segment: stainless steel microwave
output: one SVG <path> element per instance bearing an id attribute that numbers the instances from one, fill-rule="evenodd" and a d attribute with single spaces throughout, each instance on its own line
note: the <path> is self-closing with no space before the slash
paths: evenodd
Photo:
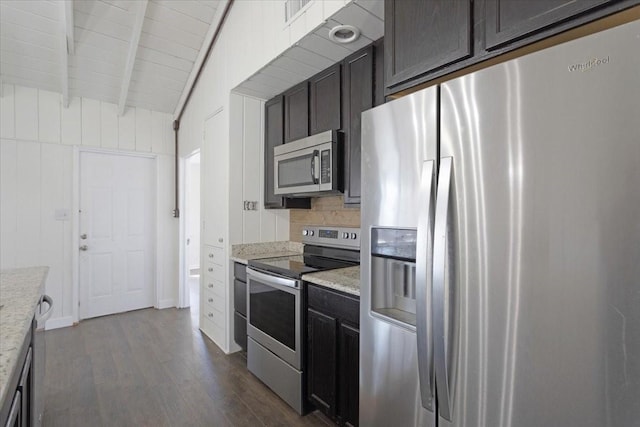
<path id="1" fill-rule="evenodd" d="M 341 169 L 342 169 L 342 134 L 334 129 L 278 146 L 274 147 L 274 191 L 276 195 L 285 195 L 289 197 L 299 197 L 320 196 L 341 193 L 343 189 Z"/>

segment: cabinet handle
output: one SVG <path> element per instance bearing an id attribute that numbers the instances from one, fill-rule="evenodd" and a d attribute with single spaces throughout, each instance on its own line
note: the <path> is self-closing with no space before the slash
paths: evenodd
<path id="1" fill-rule="evenodd" d="M 213 268 L 209 267 L 208 270 L 209 272 L 213 272 Z"/>
<path id="2" fill-rule="evenodd" d="M 209 283 L 208 286 L 209 288 L 213 288 L 213 284 L 211 283 Z"/>
<path id="3" fill-rule="evenodd" d="M 208 257 L 209 255 L 209 258 L 214 258 L 214 254 L 213 253 L 209 253 Z"/>
<path id="4" fill-rule="evenodd" d="M 208 315 L 208 317 L 212 318 L 213 317 L 213 313 L 209 312 Z"/>
<path id="5" fill-rule="evenodd" d="M 212 303 L 213 302 L 213 298 L 208 298 L 208 302 Z"/>
<path id="6" fill-rule="evenodd" d="M 218 238 L 218 242 L 221 243 L 223 242 L 223 238 Z"/>

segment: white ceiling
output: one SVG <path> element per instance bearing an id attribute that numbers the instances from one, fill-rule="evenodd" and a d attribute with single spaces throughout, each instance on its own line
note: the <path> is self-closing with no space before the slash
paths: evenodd
<path id="1" fill-rule="evenodd" d="M 0 78 L 5 82 L 54 91 L 73 96 L 81 96 L 119 104 L 121 111 L 126 105 L 173 113 L 196 64 L 201 58 L 219 21 L 225 0 L 0 0 Z"/>

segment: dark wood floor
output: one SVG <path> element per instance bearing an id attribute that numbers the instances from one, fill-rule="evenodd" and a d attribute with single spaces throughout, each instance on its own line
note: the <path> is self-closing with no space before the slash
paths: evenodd
<path id="1" fill-rule="evenodd" d="M 148 309 L 82 321 L 78 326 L 46 332 L 45 426 L 328 426 L 330 421 L 317 412 L 301 417 L 251 374 L 246 370 L 246 358 L 241 354 L 226 355 L 198 330 L 192 327 L 189 310 L 166 309 L 162 310 Z"/>

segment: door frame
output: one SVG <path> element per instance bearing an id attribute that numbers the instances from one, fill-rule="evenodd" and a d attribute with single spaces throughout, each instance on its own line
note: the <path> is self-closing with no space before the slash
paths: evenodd
<path id="1" fill-rule="evenodd" d="M 160 308 L 159 271 L 160 262 L 159 257 L 158 245 L 159 227 L 158 215 L 159 209 L 158 203 L 159 197 L 159 178 L 158 155 L 153 153 L 145 153 L 124 151 L 108 149 L 78 146 L 74 146 L 73 153 L 73 158 L 72 179 L 73 183 L 72 196 L 72 237 L 72 315 L 73 323 L 76 324 L 80 321 L 79 316 L 79 306 L 80 302 L 79 295 L 79 270 L 80 266 L 79 261 L 79 251 L 77 250 L 80 232 L 80 219 L 79 215 L 80 203 L 80 161 L 81 153 L 92 153 L 118 156 L 147 158 L 153 160 L 153 169 L 155 174 L 154 183 L 155 184 L 153 214 L 155 221 L 155 227 L 153 239 L 153 257 L 155 264 L 153 269 L 154 275 L 154 284 L 152 289 L 153 295 L 154 308 Z"/>
<path id="2" fill-rule="evenodd" d="M 185 308 L 190 307 L 188 283 L 189 269 L 187 260 L 188 252 L 186 246 L 186 211 L 187 207 L 186 188 L 186 170 L 188 159 L 195 154 L 201 154 L 201 146 L 184 156 L 179 156 L 179 174 L 178 172 L 180 193 L 179 200 L 179 207 L 181 214 L 179 218 L 179 270 L 178 297 L 177 308 Z M 200 241 L 199 250 L 202 251 L 202 241 Z M 200 228 L 202 224 L 202 217 L 200 217 Z M 200 209 L 200 214 L 202 214 L 202 205 Z M 201 189 L 200 195 L 203 193 Z"/>

